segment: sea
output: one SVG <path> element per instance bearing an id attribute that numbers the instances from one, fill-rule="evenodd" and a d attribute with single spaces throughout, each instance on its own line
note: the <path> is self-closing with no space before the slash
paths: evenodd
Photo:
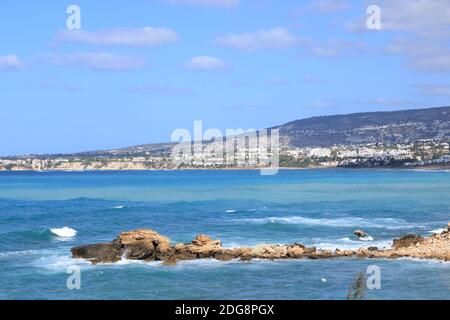
<path id="1" fill-rule="evenodd" d="M 119 263 L 93 265 L 84 260 L 71 258 L 70 247 L 112 241 L 120 232 L 140 228 L 149 228 L 169 237 L 173 243 L 188 243 L 199 233 L 221 240 L 224 247 L 251 246 L 262 244 L 300 243 L 321 248 L 344 249 L 373 246 L 381 248 L 390 246 L 393 239 L 411 233 L 428 236 L 445 228 L 450 220 L 450 171 L 440 170 L 328 169 L 308 169 L 303 170 L 281 170 L 274 176 L 264 176 L 257 170 L 120 171 L 100 172 L 0 172 L 0 299 L 328 299 L 346 299 L 354 281 L 362 273 L 368 281 L 375 275 L 369 271 L 377 270 L 377 286 L 364 286 L 364 299 L 450 299 L 450 263 L 430 260 L 408 259 L 368 259 L 348 258 L 325 260 L 234 261 L 223 262 L 210 259 L 182 262 L 174 266 L 164 266 L 159 262 L 141 262 L 122 259 Z M 360 241 L 352 234 L 355 229 L 363 229 L 370 236 Z"/>

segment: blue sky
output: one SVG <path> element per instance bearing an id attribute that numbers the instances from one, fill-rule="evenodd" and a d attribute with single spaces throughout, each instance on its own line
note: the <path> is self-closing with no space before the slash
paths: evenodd
<path id="1" fill-rule="evenodd" d="M 89 0 L 26 2 L 22 1 L 0 0 L 0 82 L 1 134 L 0 155 L 69 152 L 113 148 L 145 143 L 169 141 L 172 131 L 178 128 L 192 129 L 194 120 L 203 120 L 204 129 L 211 128 L 263 128 L 310 116 L 450 105 L 450 0 L 385 0 L 375 1 L 325 0 L 297 1 L 287 0 L 136 0 L 132 2 Z M 70 31 L 66 29 L 67 8 L 72 3 L 81 8 L 81 31 Z M 366 29 L 367 8 L 372 3 L 381 8 L 381 30 Z"/>

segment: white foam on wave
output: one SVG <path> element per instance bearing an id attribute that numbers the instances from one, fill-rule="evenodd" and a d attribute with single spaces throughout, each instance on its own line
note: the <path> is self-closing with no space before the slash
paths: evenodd
<path id="1" fill-rule="evenodd" d="M 228 213 L 232 213 L 236 212 L 236 210 L 230 209 L 231 210 L 227 210 L 224 212 Z"/>
<path id="2" fill-rule="evenodd" d="M 444 228 L 439 228 L 434 230 L 429 231 L 429 233 L 434 234 L 440 234 L 448 229 Z"/>
<path id="3" fill-rule="evenodd" d="M 57 236 L 63 238 L 70 238 L 76 236 L 77 232 L 76 230 L 68 227 L 64 227 L 60 228 L 51 228 L 50 231 Z"/>
<path id="4" fill-rule="evenodd" d="M 2 258 L 6 258 L 20 256 L 36 255 L 43 254 L 49 254 L 53 251 L 47 250 L 22 250 L 18 251 L 12 251 L 0 252 L 0 259 Z"/>
<path id="5" fill-rule="evenodd" d="M 37 259 L 33 262 L 33 266 L 55 272 L 66 272 L 69 267 L 74 266 L 85 267 L 83 268 L 90 267 L 94 267 L 89 261 L 82 259 L 75 259 L 70 256 L 66 255 L 60 255 L 54 254 L 52 255 L 48 255 Z"/>
<path id="6" fill-rule="evenodd" d="M 273 217 L 249 219 L 241 219 L 237 221 L 259 224 L 271 223 L 290 224 L 308 225 L 317 226 L 342 227 L 359 227 L 374 228 L 397 229 L 408 229 L 423 226 L 412 225 L 401 219 L 389 218 L 380 218 L 368 219 L 357 217 L 333 218 L 311 218 L 300 216 L 291 216 L 289 217 Z"/>
<path id="7" fill-rule="evenodd" d="M 135 260 L 131 260 L 123 258 L 117 262 L 113 263 L 101 264 L 99 265 L 108 266 L 118 266 L 135 265 L 152 266 L 150 267 L 159 266 L 163 263 L 160 261 L 151 261 Z"/>
<path id="8" fill-rule="evenodd" d="M 337 239 L 323 239 L 321 238 L 315 239 L 315 241 L 307 245 L 310 246 L 314 246 L 321 249 L 333 250 L 337 249 L 346 250 L 355 250 L 359 248 L 366 248 L 372 246 L 377 247 L 380 249 L 390 248 L 392 244 L 392 240 L 366 241 L 366 244 L 362 244 L 360 240 L 353 240 L 348 237 Z"/>
<path id="9" fill-rule="evenodd" d="M 427 264 L 431 266 L 435 266 L 437 267 L 441 266 L 446 268 L 450 267 L 450 261 L 446 261 L 437 259 L 424 259 L 413 257 L 400 257 L 395 260 L 399 261 L 403 261 L 412 262 L 418 263 Z"/>
<path id="10" fill-rule="evenodd" d="M 437 173 L 450 173 L 450 170 L 446 169 L 408 169 L 411 171 L 420 172 Z"/>
<path id="11" fill-rule="evenodd" d="M 359 238 L 360 241 L 364 241 L 369 242 L 367 241 L 372 241 L 374 240 L 372 236 L 367 235 Z"/>
<path id="12" fill-rule="evenodd" d="M 116 205 L 118 206 L 114 206 L 113 209 L 122 209 L 126 207 L 123 205 Z"/>
<path id="13" fill-rule="evenodd" d="M 215 259 L 210 258 L 206 259 L 198 259 L 192 260 L 178 261 L 175 267 L 175 268 L 180 269 L 188 268 L 192 267 L 199 268 L 218 268 L 232 264 L 241 263 L 238 259 L 233 259 L 229 261 L 222 261 Z"/>

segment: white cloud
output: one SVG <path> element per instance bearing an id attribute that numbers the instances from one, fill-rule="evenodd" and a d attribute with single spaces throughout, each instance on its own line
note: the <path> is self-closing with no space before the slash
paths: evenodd
<path id="1" fill-rule="evenodd" d="M 443 96 L 450 97 L 450 85 L 422 85 L 424 86 L 419 86 L 420 91 L 425 94 L 431 96 Z"/>
<path id="2" fill-rule="evenodd" d="M 398 107 L 403 106 L 412 106 L 420 104 L 416 101 L 407 99 L 391 98 L 378 97 L 364 102 L 362 103 L 368 104 L 372 104 L 384 106 Z"/>
<path id="3" fill-rule="evenodd" d="M 411 70 L 421 72 L 436 72 L 445 73 L 450 72 L 450 0 L 398 0 L 394 1 L 388 0 L 379 0 L 376 4 L 380 6 L 381 12 L 381 23 L 382 31 L 391 31 L 395 32 L 396 39 L 392 40 L 385 48 L 387 53 L 396 54 L 405 61 L 405 65 Z M 362 17 L 358 20 L 347 22 L 348 29 L 352 31 L 367 31 L 365 24 L 366 17 Z M 370 1 L 366 1 L 367 5 L 372 3 Z"/>
<path id="4" fill-rule="evenodd" d="M 57 33 L 56 37 L 56 41 L 74 42 L 98 45 L 113 45 L 136 46 L 157 46 L 168 43 L 176 42 L 179 38 L 176 32 L 167 28 L 161 28 L 145 27 L 143 28 L 129 28 L 113 29 L 97 31 L 64 30 Z"/>
<path id="5" fill-rule="evenodd" d="M 50 79 L 46 79 L 35 84 L 34 86 L 41 87 L 39 88 L 54 89 L 60 89 L 71 92 L 80 91 L 81 87 L 77 85 L 68 84 L 60 81 L 58 80 Z"/>
<path id="6" fill-rule="evenodd" d="M 190 70 L 195 71 L 205 71 L 222 70 L 228 67 L 229 65 L 224 61 L 218 58 L 209 56 L 196 56 L 198 57 L 194 57 L 189 61 L 185 64 L 185 67 Z"/>
<path id="7" fill-rule="evenodd" d="M 382 25 L 383 29 L 391 30 L 412 31 L 419 34 L 429 34 L 434 33 L 449 32 L 450 22 L 450 4 L 448 0 L 435 0 L 431 1 L 427 0 L 398 0 L 394 1 L 390 0 L 383 0 L 378 3 L 381 9 L 382 19 Z"/>
<path id="8" fill-rule="evenodd" d="M 413 33 L 417 35 L 425 35 L 429 36 L 446 34 L 450 34 L 450 4 L 448 0 L 394 0 L 378 0 L 376 4 L 381 8 L 381 18 L 382 30 L 404 31 Z M 348 21 L 347 24 L 348 29 L 352 31 L 367 31 L 366 24 L 367 15 L 363 15 L 360 19 Z M 372 1 L 366 1 L 366 5 L 373 4 Z"/>
<path id="9" fill-rule="evenodd" d="M 273 49 L 279 49 L 291 47 L 298 43 L 299 39 L 287 29 L 279 27 L 266 30 L 262 29 L 252 33 L 230 34 L 219 37 L 216 41 L 219 44 L 226 46 L 244 50 Z"/>
<path id="10" fill-rule="evenodd" d="M 237 7 L 241 1 L 237 0 L 167 0 L 169 3 L 174 4 L 184 4 L 191 5 L 206 6 L 210 6 L 226 8 Z"/>
<path id="11" fill-rule="evenodd" d="M 61 66 L 72 66 L 90 68 L 88 69 L 103 71 L 117 71 L 139 69 L 147 66 L 147 61 L 137 58 L 124 55 L 120 55 L 102 52 L 76 52 L 78 53 L 64 54 L 52 54 L 44 56 L 43 60 L 48 63 Z"/>
<path id="12" fill-rule="evenodd" d="M 337 99 L 317 100 L 312 103 L 312 107 L 321 108 L 341 108 L 347 106 L 351 106 L 357 108 L 361 108 L 361 106 L 366 106 L 368 105 L 386 108 L 386 107 L 393 108 L 417 106 L 427 106 L 423 102 L 407 99 L 397 98 L 393 98 L 378 97 L 374 98 L 362 100 L 358 99 L 357 100 L 345 99 Z"/>
<path id="13" fill-rule="evenodd" d="M 450 72 L 450 53 L 447 49 L 447 52 L 438 56 L 431 56 L 431 55 L 419 57 L 414 57 L 410 64 L 413 69 L 417 71 L 428 72 Z"/>
<path id="14" fill-rule="evenodd" d="M 6 55 L 0 56 L 0 71 L 19 71 L 24 68 L 24 64 L 17 56 L 13 54 L 10 54 Z"/>
<path id="15" fill-rule="evenodd" d="M 181 95 L 192 94 L 194 93 L 192 89 L 181 87 L 177 87 L 165 85 L 139 85 L 141 86 L 137 86 L 126 88 L 125 90 L 126 92 L 137 93 L 141 93 L 145 94 L 147 93 L 152 94 L 175 95 Z"/>
<path id="16" fill-rule="evenodd" d="M 366 51 L 368 48 L 367 44 L 361 41 L 353 41 L 341 39 L 333 38 L 322 44 L 312 44 L 309 48 L 312 54 L 317 56 L 324 57 L 352 56 L 363 51 Z"/>
<path id="17" fill-rule="evenodd" d="M 48 77 L 39 81 L 33 82 L 31 82 L 23 84 L 24 86 L 29 87 L 42 89 L 57 89 L 66 91 L 70 92 L 74 92 L 82 90 L 82 86 L 70 84 L 63 81 L 59 77 L 51 76 L 53 77 Z"/>
<path id="18" fill-rule="evenodd" d="M 316 0 L 309 3 L 309 8 L 310 6 L 313 10 L 324 14 L 333 13 L 346 10 L 350 7 L 350 3 L 346 0 Z"/>
<path id="19" fill-rule="evenodd" d="M 312 106 L 315 108 L 331 108 L 336 106 L 337 104 L 337 102 L 333 100 L 317 100 L 312 103 Z"/>
<path id="20" fill-rule="evenodd" d="M 438 41 L 419 39 L 404 39 L 402 40 L 396 40 L 390 43 L 386 48 L 386 52 L 393 54 L 400 55 L 406 58 L 407 64 L 408 67 L 415 71 L 426 72 L 450 72 L 450 48 L 444 43 Z"/>

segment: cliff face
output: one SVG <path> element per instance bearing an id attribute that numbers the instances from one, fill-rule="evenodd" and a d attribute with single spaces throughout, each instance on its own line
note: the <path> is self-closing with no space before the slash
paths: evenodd
<path id="1" fill-rule="evenodd" d="M 73 161 L 67 161 L 67 159 L 51 159 L 49 160 L 33 159 L 27 160 L 12 160 L 5 164 L 0 164 L 0 171 L 4 170 L 19 171 L 31 170 L 34 171 L 50 170 L 61 171 L 102 171 L 125 170 L 129 170 L 172 169 L 173 167 L 172 162 L 168 161 L 156 163 L 143 161 L 128 161 L 119 159 L 96 161 L 79 160 Z"/>

